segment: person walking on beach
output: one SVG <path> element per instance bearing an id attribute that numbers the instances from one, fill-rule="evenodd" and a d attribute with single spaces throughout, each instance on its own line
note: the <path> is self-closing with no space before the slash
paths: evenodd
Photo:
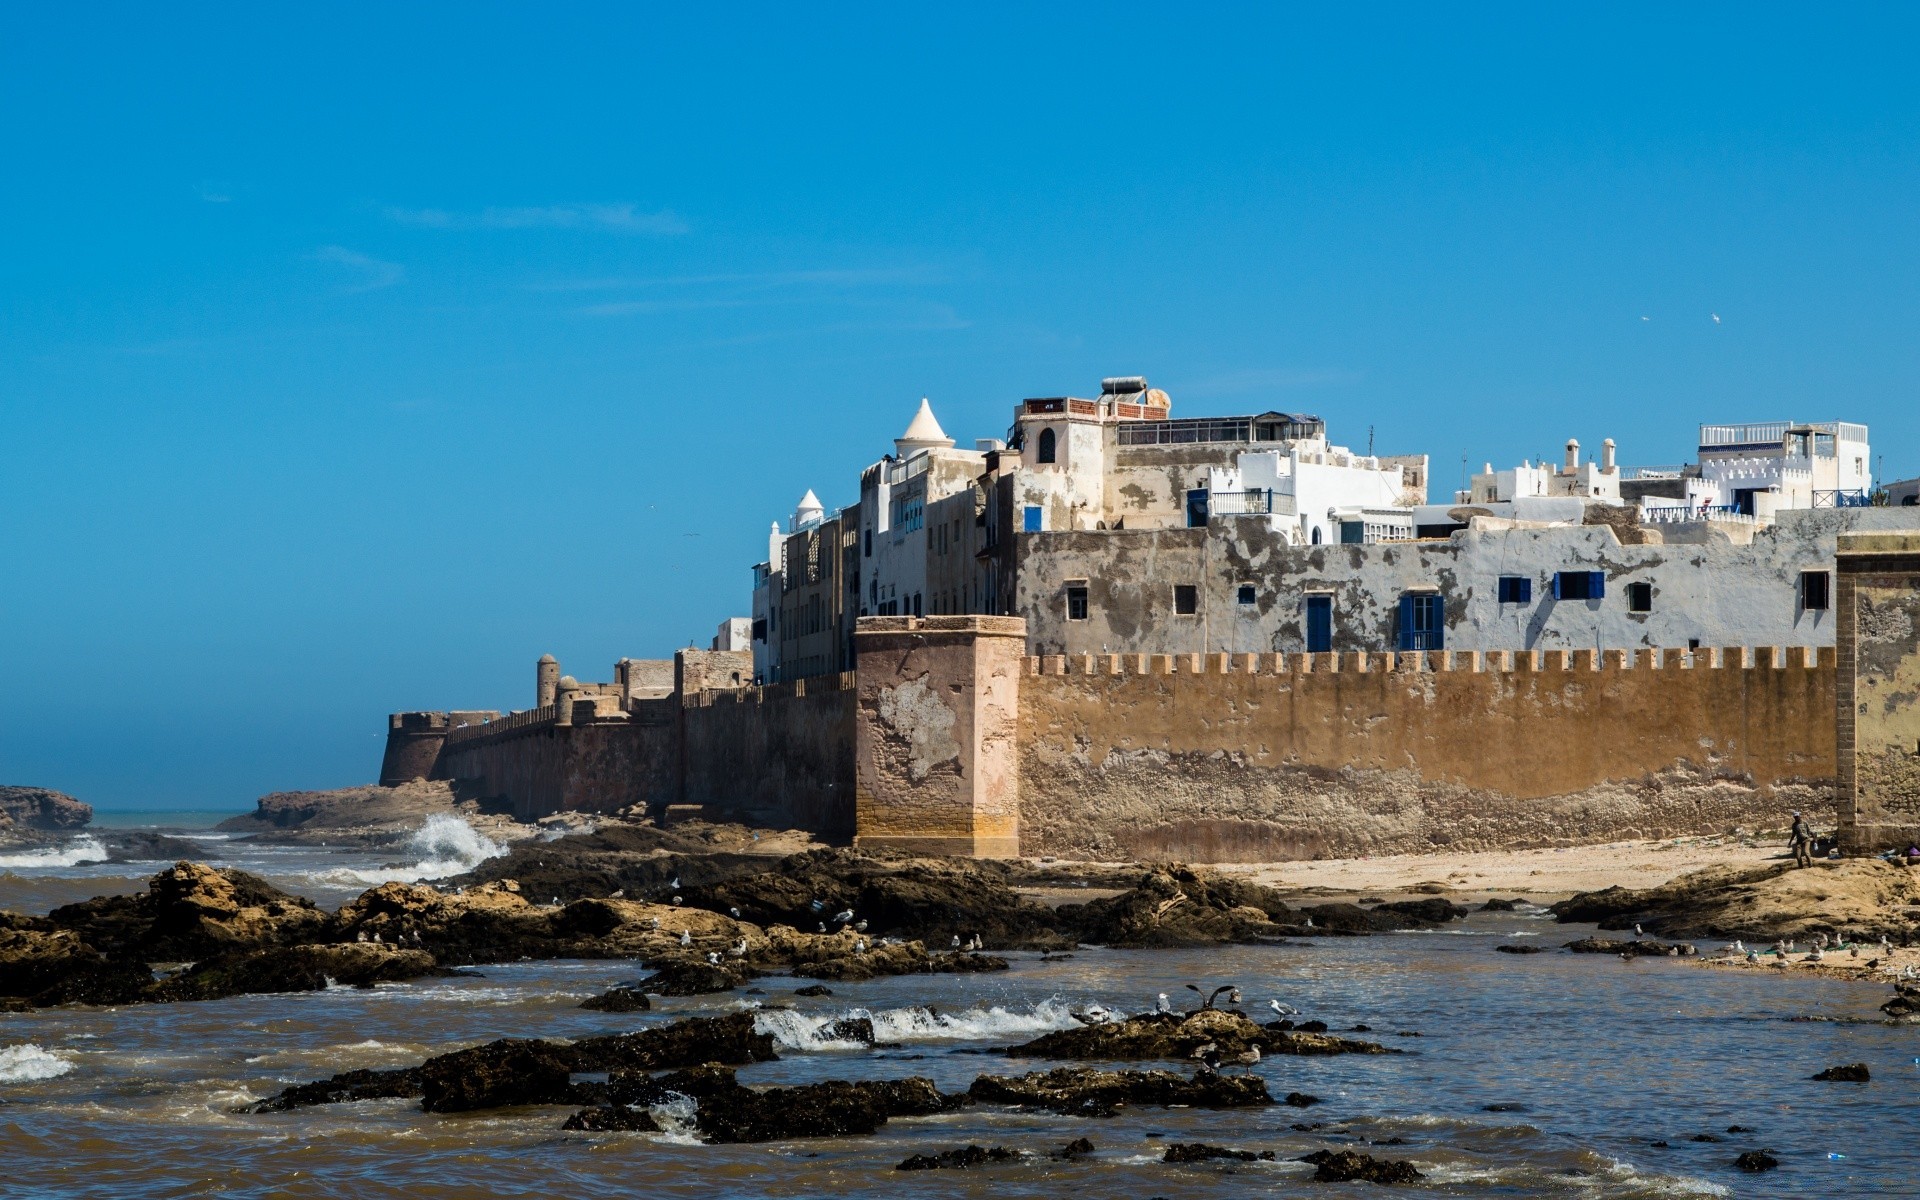
<path id="1" fill-rule="evenodd" d="M 1812 855 L 1813 833 L 1799 811 L 1794 811 L 1790 836 L 1790 847 L 1797 867 L 1806 867 L 1811 865 Z"/>

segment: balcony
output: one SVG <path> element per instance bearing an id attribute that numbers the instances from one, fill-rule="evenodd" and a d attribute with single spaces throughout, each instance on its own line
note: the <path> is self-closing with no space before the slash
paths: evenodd
<path id="1" fill-rule="evenodd" d="M 1813 490 L 1812 495 L 1812 507 L 1816 509 L 1827 508 L 1863 508 L 1872 506 L 1871 493 L 1865 489 L 1854 489 L 1850 490 Z"/>
<path id="2" fill-rule="evenodd" d="M 1209 515 L 1215 517 L 1268 516 L 1297 516 L 1296 499 L 1294 495 L 1273 489 L 1247 489 L 1238 491 L 1216 491 L 1208 493 L 1206 499 Z"/>

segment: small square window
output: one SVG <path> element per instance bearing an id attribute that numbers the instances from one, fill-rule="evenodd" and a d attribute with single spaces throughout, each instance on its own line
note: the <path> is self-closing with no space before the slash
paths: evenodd
<path id="1" fill-rule="evenodd" d="M 1531 602 L 1532 584 L 1531 577 L 1503 576 L 1498 579 L 1498 604 L 1526 604 Z"/>
<path id="2" fill-rule="evenodd" d="M 1830 607 L 1830 591 L 1831 577 L 1829 573 L 1824 571 L 1807 571 L 1801 573 L 1800 586 L 1802 608 L 1807 611 L 1827 611 Z"/>
<path id="3" fill-rule="evenodd" d="M 1071 621 L 1082 621 L 1088 619 L 1089 607 L 1089 590 L 1086 584 L 1069 584 L 1066 588 L 1067 619 Z"/>
<path id="4" fill-rule="evenodd" d="M 1646 582 L 1634 582 L 1627 585 L 1628 608 L 1631 613 L 1647 613 L 1652 611 L 1653 589 L 1651 584 Z"/>
<path id="5" fill-rule="evenodd" d="M 1174 610 L 1177 615 L 1193 615 L 1197 613 L 1198 606 L 1197 587 L 1193 585 L 1174 585 Z"/>
<path id="6" fill-rule="evenodd" d="M 1044 508 L 1035 504 L 1023 507 L 1023 532 L 1040 532 L 1044 530 Z"/>
<path id="7" fill-rule="evenodd" d="M 1254 585 L 1248 584 L 1239 585 L 1237 596 L 1237 602 L 1241 605 L 1252 605 L 1256 603 L 1256 589 Z"/>
<path id="8" fill-rule="evenodd" d="M 1595 600 L 1604 598 L 1605 586 L 1605 573 L 1596 571 L 1562 571 L 1555 574 L 1553 592 L 1555 600 Z"/>

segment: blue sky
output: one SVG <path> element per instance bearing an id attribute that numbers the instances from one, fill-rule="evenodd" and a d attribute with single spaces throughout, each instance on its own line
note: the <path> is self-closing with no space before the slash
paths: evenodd
<path id="1" fill-rule="evenodd" d="M 1726 5 L 1449 6 L 678 8 L 463 5 L 9 7 L 0 35 L 0 782 L 60 787 L 104 807 L 244 806 L 262 792 L 370 780 L 389 709 L 527 706 L 539 653 L 596 679 L 621 655 L 662 656 L 748 608 L 749 566 L 804 488 L 844 504 L 924 393 L 958 439 L 1002 434 L 1019 397 L 1093 390 L 1103 374 L 1143 373 L 1173 394 L 1176 415 L 1306 408 L 1327 418 L 1334 441 L 1433 455 L 1436 492 L 1456 485 L 1461 456 L 1504 464 L 1612 435 L 1628 464 L 1684 461 L 1700 420 L 1844 418 L 1868 423 L 1889 477 L 1918 474 L 1920 103 L 1913 9 Z"/>

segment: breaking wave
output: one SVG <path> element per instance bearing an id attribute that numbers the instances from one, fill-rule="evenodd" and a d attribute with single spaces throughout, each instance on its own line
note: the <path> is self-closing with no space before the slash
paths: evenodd
<path id="1" fill-rule="evenodd" d="M 320 873 L 315 877 L 320 881 L 374 886 L 390 882 L 415 882 L 463 874 L 488 859 L 508 854 L 506 847 L 479 833 L 462 818 L 437 812 L 430 817 L 408 842 L 408 851 L 420 856 L 419 861 L 407 866 L 366 869 L 343 868 Z"/>
<path id="2" fill-rule="evenodd" d="M 826 1017 L 782 1009 L 760 1011 L 756 1017 L 756 1032 L 771 1035 L 782 1048 L 807 1053 L 866 1049 L 864 1043 L 831 1037 L 830 1030 L 839 1020 L 866 1019 L 872 1022 L 875 1046 L 928 1041 L 980 1040 L 1014 1036 L 1030 1037 L 1080 1025 L 1065 1001 L 1054 997 L 1019 1010 L 996 1005 L 949 1012 L 918 1006 L 876 1010 L 858 1008 Z"/>
<path id="3" fill-rule="evenodd" d="M 71 1062 L 34 1044 L 26 1043 L 0 1047 L 0 1083 L 17 1083 L 51 1079 L 65 1074 L 74 1068 Z"/>
<path id="4" fill-rule="evenodd" d="M 59 847 L 46 847 L 18 854 L 0 855 L 0 869 L 68 867 L 86 863 L 107 861 L 109 855 L 102 843 L 92 835 L 84 835 Z"/>

